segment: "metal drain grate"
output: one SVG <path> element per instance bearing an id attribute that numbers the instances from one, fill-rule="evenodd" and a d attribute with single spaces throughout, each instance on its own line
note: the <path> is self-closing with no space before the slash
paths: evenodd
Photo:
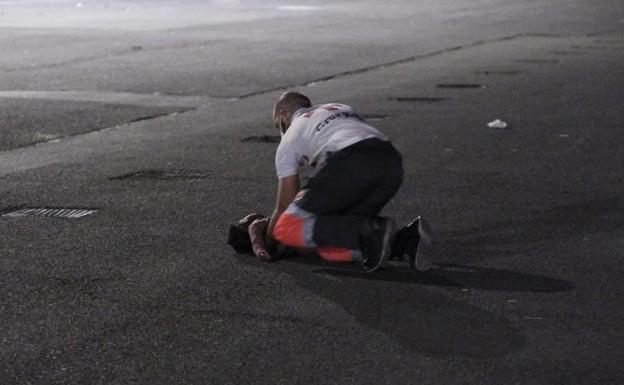
<path id="1" fill-rule="evenodd" d="M 466 83 L 447 83 L 449 84 L 443 83 L 445 84 L 439 84 L 436 86 L 437 88 L 450 89 L 474 89 L 485 88 L 485 85 L 480 84 Z"/>
<path id="2" fill-rule="evenodd" d="M 62 208 L 21 208 L 23 209 L 12 210 L 1 215 L 4 217 L 14 218 L 21 217 L 43 217 L 66 218 L 77 219 L 92 215 L 98 212 L 100 210 L 92 209 Z"/>
<path id="3" fill-rule="evenodd" d="M 282 140 L 280 136 L 264 135 L 261 136 L 250 136 L 242 139 L 241 142 L 252 142 L 271 143 L 278 143 Z"/>
<path id="4" fill-rule="evenodd" d="M 432 103 L 441 102 L 446 100 L 446 98 L 438 97 L 395 97 L 389 99 L 392 100 L 402 102 L 423 103 Z"/>
<path id="5" fill-rule="evenodd" d="M 145 170 L 110 178 L 111 180 L 128 179 L 202 179 L 209 176 L 210 172 L 203 170 L 181 169 L 170 169 L 166 170 Z"/>

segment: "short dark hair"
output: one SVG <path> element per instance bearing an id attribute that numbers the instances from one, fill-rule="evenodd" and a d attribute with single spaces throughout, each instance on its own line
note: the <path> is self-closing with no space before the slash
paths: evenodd
<path id="1" fill-rule="evenodd" d="M 298 92 L 294 91 L 288 91 L 281 95 L 275 107 L 276 110 L 284 110 L 293 113 L 297 110 L 303 108 L 308 108 L 312 106 L 310 99 L 306 96 Z"/>

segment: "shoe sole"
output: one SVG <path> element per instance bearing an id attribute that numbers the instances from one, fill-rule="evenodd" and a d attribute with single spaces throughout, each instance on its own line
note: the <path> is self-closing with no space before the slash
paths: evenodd
<path id="1" fill-rule="evenodd" d="M 371 267 L 364 270 L 369 273 L 378 270 L 385 263 L 389 256 L 391 251 L 391 239 L 396 227 L 394 220 L 390 218 L 386 218 L 385 221 L 384 232 L 382 240 L 382 248 L 381 255 L 376 265 Z"/>

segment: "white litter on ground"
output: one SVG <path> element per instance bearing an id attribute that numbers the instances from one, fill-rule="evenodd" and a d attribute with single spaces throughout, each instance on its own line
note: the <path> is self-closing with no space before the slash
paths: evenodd
<path id="1" fill-rule="evenodd" d="M 502 129 L 508 128 L 508 124 L 505 122 L 498 119 L 497 119 L 493 121 L 487 124 L 487 125 L 489 128 Z"/>

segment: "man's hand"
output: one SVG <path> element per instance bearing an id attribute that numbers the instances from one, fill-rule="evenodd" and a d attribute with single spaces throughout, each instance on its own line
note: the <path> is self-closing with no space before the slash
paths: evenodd
<path id="1" fill-rule="evenodd" d="M 299 175 L 294 175 L 286 177 L 280 179 L 278 185 L 278 189 L 276 203 L 276 207 L 269 221 L 267 232 L 267 239 L 269 243 L 275 243 L 273 236 L 273 230 L 277 221 L 281 215 L 294 200 L 299 190 Z"/>
<path id="2" fill-rule="evenodd" d="M 248 230 L 250 225 L 256 220 L 265 218 L 265 216 L 254 212 L 239 220 L 238 224 L 246 230 Z"/>
<path id="3" fill-rule="evenodd" d="M 255 219 L 250 225 L 248 229 L 254 254 L 261 260 L 265 262 L 268 262 L 272 260 L 272 257 L 268 251 L 267 244 L 266 246 L 265 239 L 266 231 L 268 226 L 269 218 Z"/>

